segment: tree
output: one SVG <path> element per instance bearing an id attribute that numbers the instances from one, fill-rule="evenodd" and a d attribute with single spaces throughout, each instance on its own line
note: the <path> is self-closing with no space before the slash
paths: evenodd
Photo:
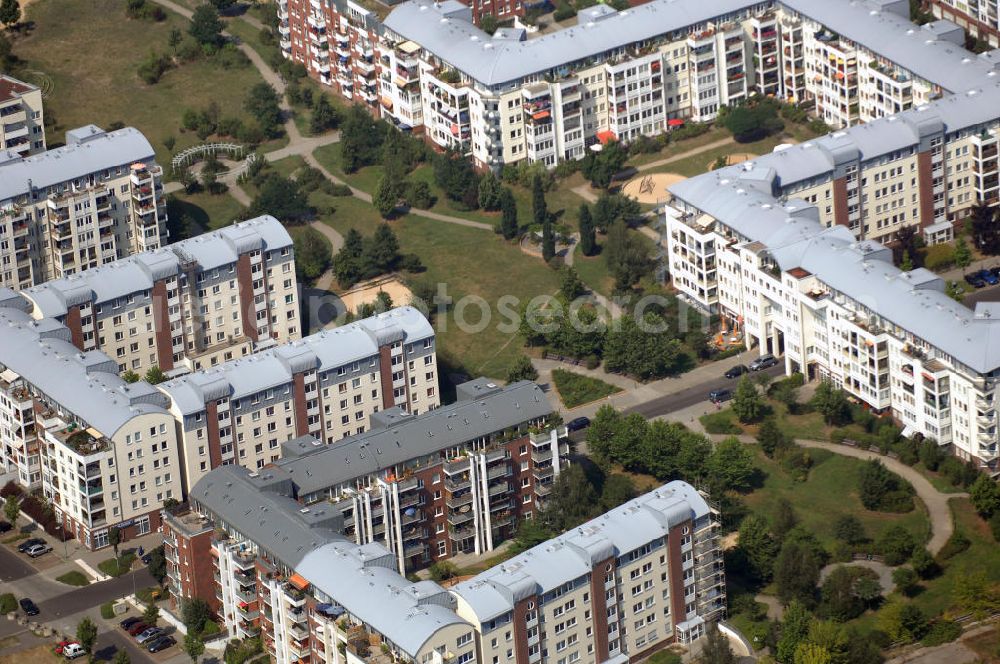
<path id="1" fill-rule="evenodd" d="M 159 608 L 154 602 L 150 602 L 145 608 L 142 619 L 149 626 L 155 626 L 159 618 Z"/>
<path id="2" fill-rule="evenodd" d="M 729 437 L 718 443 L 708 460 L 708 471 L 712 488 L 712 493 L 720 493 L 726 491 L 747 491 L 751 486 L 751 480 L 755 469 L 752 452 L 735 437 Z"/>
<path id="3" fill-rule="evenodd" d="M 121 376 L 124 381 L 129 384 L 137 382 L 142 379 L 140 375 L 134 371 L 130 370 L 126 370 Z"/>
<path id="4" fill-rule="evenodd" d="M 350 105 L 341 123 L 340 143 L 341 151 L 341 167 L 347 173 L 353 173 L 365 166 L 373 165 L 378 162 L 385 134 L 367 111 L 358 105 Z M 437 163 L 435 163 L 435 175 L 437 175 Z"/>
<path id="5" fill-rule="evenodd" d="M 757 436 L 757 441 L 765 455 L 770 458 L 773 458 L 778 450 L 788 446 L 789 443 L 774 418 L 769 417 L 764 420 L 759 428 Z"/>
<path id="6" fill-rule="evenodd" d="M 276 173 L 271 173 L 259 187 L 259 192 L 252 202 L 247 214 L 250 216 L 271 215 L 288 225 L 296 225 L 302 222 L 312 214 L 306 195 L 296 181 L 281 176 Z"/>
<path id="7" fill-rule="evenodd" d="M 255 118 L 262 131 L 268 136 L 275 136 L 281 123 L 281 116 L 280 99 L 274 88 L 266 82 L 259 82 L 250 88 L 244 101 L 244 109 Z"/>
<path id="8" fill-rule="evenodd" d="M 984 572 L 977 571 L 960 574 L 953 583 L 952 592 L 953 601 L 960 607 L 973 613 L 976 619 L 981 619 L 985 616 L 994 612 L 1000 608 L 1000 600 L 995 589 L 988 581 Z"/>
<path id="9" fill-rule="evenodd" d="M 480 28 L 486 33 L 491 35 L 498 29 L 499 25 L 498 19 L 492 14 L 485 14 L 480 17 Z"/>
<path id="10" fill-rule="evenodd" d="M 607 238 L 602 252 L 609 271 L 615 279 L 615 291 L 626 291 L 636 284 L 641 278 L 650 272 L 653 266 L 648 245 L 637 232 L 629 232 L 624 220 L 616 220 L 608 229 Z"/>
<path id="11" fill-rule="evenodd" d="M 528 356 L 520 355 L 509 370 L 507 376 L 507 384 L 525 380 L 533 381 L 538 379 L 538 373 Z"/>
<path id="12" fill-rule="evenodd" d="M 892 579 L 898 591 L 908 596 L 912 595 L 914 590 L 917 586 L 918 582 L 918 575 L 914 570 L 908 567 L 897 567 L 892 574 Z"/>
<path id="13" fill-rule="evenodd" d="M 181 606 L 181 619 L 189 632 L 198 635 L 202 633 L 205 624 L 211 617 L 211 610 L 208 604 L 204 600 L 196 598 L 184 600 Z"/>
<path id="14" fill-rule="evenodd" d="M 769 135 L 777 133 L 784 129 L 784 124 L 778 116 L 776 106 L 772 103 L 762 101 L 743 104 L 729 109 L 724 113 L 720 113 L 720 123 L 732 132 L 735 140 L 741 143 L 753 142 Z"/>
<path id="15" fill-rule="evenodd" d="M 832 664 L 832 659 L 830 654 L 825 648 L 807 641 L 799 644 L 795 651 L 793 660 L 794 664 Z"/>
<path id="16" fill-rule="evenodd" d="M 18 0 L 3 0 L 0 3 L 0 22 L 8 27 L 16 26 L 19 22 L 21 17 L 21 8 Z"/>
<path id="17" fill-rule="evenodd" d="M 388 176 L 382 176 L 378 182 L 373 197 L 372 203 L 383 219 L 387 219 L 391 217 L 396 208 L 398 201 L 398 195 L 396 185 Z"/>
<path id="18" fill-rule="evenodd" d="M 994 480 L 985 474 L 979 474 L 976 479 L 969 488 L 970 500 L 977 513 L 985 519 L 989 519 L 992 515 L 1000 510 L 1000 488 Z"/>
<path id="19" fill-rule="evenodd" d="M 774 578 L 777 595 L 785 606 L 795 599 L 807 604 L 812 602 L 815 592 L 821 566 L 821 562 L 816 555 L 813 546 L 799 538 L 788 538 L 774 562 Z"/>
<path id="20" fill-rule="evenodd" d="M 607 189 L 615 175 L 621 170 L 628 158 L 628 151 L 617 141 L 608 141 L 599 152 L 588 152 L 581 164 L 581 173 L 590 181 L 592 188 Z"/>
<path id="21" fill-rule="evenodd" d="M 159 584 L 163 584 L 167 575 L 166 564 L 163 545 L 152 548 L 149 552 L 149 561 L 147 568 L 150 574 Z"/>
<path id="22" fill-rule="evenodd" d="M 131 664 L 131 661 L 127 651 L 123 649 L 116 651 L 113 664 Z"/>
<path id="23" fill-rule="evenodd" d="M 971 251 L 963 236 L 956 241 L 954 256 L 954 261 L 956 266 L 964 269 L 970 265 L 972 258 Z"/>
<path id="24" fill-rule="evenodd" d="M 581 253 L 585 256 L 592 256 L 597 252 L 596 235 L 596 231 L 589 207 L 586 203 L 582 203 L 579 210 L 578 217 L 578 221 L 580 237 L 580 247 Z"/>
<path id="25" fill-rule="evenodd" d="M 812 618 L 805 606 L 801 602 L 792 601 L 785 610 L 780 629 L 780 636 L 776 647 L 778 660 L 782 662 L 794 662 L 794 653 L 800 643 L 804 641 L 807 636 Z"/>
<path id="26" fill-rule="evenodd" d="M 231 9 L 236 4 L 236 0 L 210 0 L 211 3 L 220 14 L 222 14 Z"/>
<path id="27" fill-rule="evenodd" d="M 211 4 L 201 4 L 194 10 L 188 32 L 198 43 L 212 49 L 218 48 L 222 43 L 223 39 L 222 35 L 223 25 L 217 10 Z"/>
<path id="28" fill-rule="evenodd" d="M 910 557 L 916 545 L 912 535 L 902 526 L 897 524 L 886 529 L 879 538 L 876 545 L 884 557 L 884 562 L 890 566 L 896 566 L 905 563 Z"/>
<path id="29" fill-rule="evenodd" d="M 641 211 L 639 204 L 635 199 L 621 194 L 610 194 L 606 192 L 602 192 L 592 210 L 594 227 L 602 233 L 606 232 L 615 222 L 620 220 L 625 222 L 627 226 L 633 218 L 639 215 Z"/>
<path id="30" fill-rule="evenodd" d="M 461 152 L 457 150 L 451 150 L 435 157 L 434 162 L 434 172 L 435 180 L 449 199 L 459 202 L 467 209 L 474 209 L 478 207 L 478 181 L 479 177 L 475 171 L 470 160 Z"/>
<path id="31" fill-rule="evenodd" d="M 920 578 L 925 579 L 934 577 L 940 570 L 938 564 L 928 551 L 922 547 L 917 547 L 911 556 L 910 563 L 914 570 Z"/>
<path id="32" fill-rule="evenodd" d="M 900 263 L 900 269 L 905 272 L 913 271 L 913 263 L 908 250 L 904 250 L 902 255 L 902 259 Z"/>
<path id="33" fill-rule="evenodd" d="M 193 632 L 188 632 L 185 637 L 183 643 L 183 650 L 190 658 L 193 663 L 196 664 L 201 656 L 204 652 L 205 646 L 199 635 Z"/>
<path id="34" fill-rule="evenodd" d="M 501 212 L 500 231 L 504 238 L 508 240 L 514 239 L 518 233 L 519 227 L 516 203 L 512 190 L 504 186 L 500 195 L 500 208 Z"/>
<path id="35" fill-rule="evenodd" d="M 97 639 L 98 633 L 97 625 L 88 617 L 84 617 L 78 624 L 76 631 L 76 640 L 86 652 L 91 653 Z"/>
<path id="36" fill-rule="evenodd" d="M 782 497 L 778 501 L 775 507 L 774 516 L 772 520 L 772 531 L 776 538 L 781 539 L 793 529 L 798 524 L 798 518 L 793 507 L 791 502 L 786 498 Z"/>
<path id="37" fill-rule="evenodd" d="M 969 223 L 970 231 L 974 245 L 983 253 L 989 255 L 1000 254 L 1000 225 L 998 221 L 996 208 L 981 202 L 970 209 Z"/>
<path id="38" fill-rule="evenodd" d="M 760 419 L 764 405 L 763 400 L 757 389 L 745 373 L 740 379 L 734 394 L 732 408 L 733 412 L 742 423 L 751 423 Z"/>
<path id="39" fill-rule="evenodd" d="M 862 524 L 856 516 L 852 514 L 844 514 L 839 517 L 834 525 L 834 534 L 837 539 L 849 545 L 856 545 L 868 540 Z"/>
<path id="40" fill-rule="evenodd" d="M 547 262 L 551 261 L 555 255 L 555 236 L 551 218 L 546 216 L 542 229 L 542 253 L 543 259 Z"/>
<path id="41" fill-rule="evenodd" d="M 573 267 L 566 266 L 562 271 L 562 279 L 560 287 L 560 293 L 568 302 L 572 301 L 586 292 L 586 287 Z"/>
<path id="42" fill-rule="evenodd" d="M 298 280 L 302 281 L 311 282 L 323 274 L 329 267 L 332 261 L 332 253 L 330 244 L 319 231 L 307 226 L 294 236 L 294 252 Z"/>
<path id="43" fill-rule="evenodd" d="M 108 544 L 112 546 L 116 564 L 116 570 L 120 575 L 121 571 L 119 568 L 120 564 L 119 552 L 118 548 L 122 540 L 121 531 L 118 527 L 112 527 L 108 529 Z"/>
<path id="44" fill-rule="evenodd" d="M 152 385 L 155 385 L 164 382 L 167 378 L 166 374 L 156 365 L 152 365 L 146 372 L 144 377 L 146 382 Z"/>
<path id="45" fill-rule="evenodd" d="M 730 647 L 727 639 L 721 632 L 715 624 L 706 627 L 706 637 L 698 661 L 702 664 L 736 664 L 737 659 Z"/>
<path id="46" fill-rule="evenodd" d="M 329 130 L 336 128 L 338 121 L 338 117 L 336 111 L 330 102 L 327 94 L 318 94 L 315 98 L 312 109 L 310 120 L 309 130 L 310 134 L 317 135 Z"/>
<path id="47" fill-rule="evenodd" d="M 821 381 L 817 387 L 811 403 L 824 418 L 825 422 L 830 425 L 841 425 L 849 415 L 849 408 L 847 398 L 843 391 L 827 381 Z"/>
<path id="48" fill-rule="evenodd" d="M 775 559 L 777 552 L 777 546 L 771 534 L 766 520 L 761 516 L 754 514 L 750 514 L 740 523 L 738 545 L 740 550 L 746 558 L 750 574 L 758 581 L 765 582 L 772 577 Z"/>
<path id="49" fill-rule="evenodd" d="M 492 171 L 488 171 L 479 179 L 478 190 L 478 204 L 481 209 L 491 211 L 500 209 L 501 201 L 501 196 L 503 188 L 501 184 Z"/>
<path id="50" fill-rule="evenodd" d="M 8 495 L 4 502 L 4 513 L 7 520 L 11 525 L 15 525 L 19 511 L 19 498 L 15 495 Z"/>
<path id="51" fill-rule="evenodd" d="M 621 414 L 610 405 L 602 405 L 591 419 L 591 423 L 587 430 L 586 439 L 588 449 L 594 459 L 600 463 L 606 463 L 611 461 L 611 452 L 612 444 L 617 432 L 618 427 L 622 418 Z"/>
<path id="52" fill-rule="evenodd" d="M 594 516 L 599 499 L 597 491 L 579 464 L 573 464 L 561 472 L 558 478 L 553 482 L 545 510 L 540 515 L 543 525 L 552 532 L 562 532 L 579 524 Z"/>
<path id="53" fill-rule="evenodd" d="M 532 205 L 533 221 L 535 225 L 541 226 L 545 223 L 549 216 L 544 191 L 543 183 L 541 177 L 536 174 L 532 180 Z"/>
<path id="54" fill-rule="evenodd" d="M 608 512 L 636 497 L 637 493 L 635 486 L 632 480 L 629 476 L 620 474 L 612 474 L 605 477 L 600 493 L 599 504 L 599 510 L 602 512 Z"/>
<path id="55" fill-rule="evenodd" d="M 833 569 L 821 587 L 821 613 L 826 617 L 842 622 L 853 619 L 861 615 L 866 608 L 865 601 L 856 590 L 859 572 L 864 568 L 853 568 L 841 565 Z"/>
<path id="56" fill-rule="evenodd" d="M 635 316 L 622 316 L 616 329 L 609 330 L 603 344 L 603 357 L 606 369 L 610 371 L 620 371 L 640 379 L 661 378 L 676 372 L 682 366 L 687 357 L 682 348 L 680 341 L 650 331 L 663 328 L 667 323 L 661 317 L 652 312 L 647 312 L 641 322 L 635 320 Z"/>

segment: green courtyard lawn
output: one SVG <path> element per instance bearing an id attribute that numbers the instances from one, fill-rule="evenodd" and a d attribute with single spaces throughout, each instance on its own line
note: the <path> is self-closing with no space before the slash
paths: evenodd
<path id="1" fill-rule="evenodd" d="M 569 409 L 601 399 L 621 391 L 619 388 L 599 379 L 562 369 L 555 369 L 552 373 L 554 384 L 564 405 Z"/>
<path id="2" fill-rule="evenodd" d="M 762 486 L 742 498 L 751 511 L 772 517 L 779 500 L 783 498 L 791 502 L 800 523 L 817 538 L 829 552 L 835 542 L 834 527 L 838 517 L 849 514 L 856 516 L 862 523 L 868 537 L 874 541 L 887 528 L 897 524 L 906 528 L 918 543 L 926 542 L 930 534 L 929 522 L 922 503 L 915 499 L 916 508 L 909 513 L 897 514 L 867 511 L 858 498 L 858 477 L 864 461 L 817 449 L 807 450 L 814 463 L 806 481 L 797 481 L 793 475 L 784 470 L 778 461 L 767 458 L 757 446 L 753 446 L 756 465 L 766 474 Z"/>
<path id="3" fill-rule="evenodd" d="M 110 558 L 99 563 L 98 567 L 101 572 L 112 577 L 118 577 L 128 572 L 136 556 L 132 553 L 121 553 L 116 564 L 115 558 Z"/>
<path id="4" fill-rule="evenodd" d="M 448 293 L 454 303 L 444 315 L 438 314 L 434 322 L 437 333 L 439 358 L 453 370 L 461 370 L 470 375 L 504 378 L 513 362 L 522 354 L 523 340 L 517 332 L 505 332 L 497 328 L 510 321 L 498 313 L 498 301 L 503 296 L 514 296 L 523 304 L 538 294 L 553 294 L 558 290 L 560 281 L 558 272 L 544 265 L 540 259 L 526 255 L 516 246 L 489 232 L 409 215 L 391 224 L 399 237 L 402 253 L 416 253 L 427 268 L 425 272 L 414 277 L 413 281 L 436 290 L 438 284 L 446 284 Z M 484 299 L 490 311 L 490 320 L 483 326 L 480 306 L 455 306 L 466 295 L 474 295 Z M 456 313 L 470 326 L 484 329 L 460 329 L 456 322 Z M 516 313 L 519 306 L 515 305 L 510 308 Z"/>
<path id="5" fill-rule="evenodd" d="M 608 297 L 612 295 L 614 284 L 614 279 L 608 272 L 606 261 L 600 254 L 589 257 L 583 256 L 578 244 L 574 249 L 574 262 L 573 266 L 581 280 L 592 291 Z"/>
<path id="6" fill-rule="evenodd" d="M 662 159 L 673 157 L 677 155 L 701 148 L 706 145 L 724 139 L 731 138 L 731 133 L 724 128 L 713 126 L 709 131 L 698 136 L 671 143 L 656 153 L 644 153 L 633 156 L 626 162 L 626 166 L 637 167 Z"/>
<path id="7" fill-rule="evenodd" d="M 181 116 L 186 108 L 204 108 L 213 100 L 219 105 L 223 117 L 234 116 L 248 119 L 242 105 L 247 90 L 263 79 L 252 65 L 225 70 L 209 57 L 169 70 L 156 85 L 147 85 L 138 78 L 136 70 L 152 49 L 162 54 L 168 51 L 167 37 L 174 27 L 186 32 L 188 20 L 168 11 L 167 20 L 159 22 L 126 19 L 125 3 L 120 0 L 40 0 L 26 9 L 27 16 L 36 26 L 29 36 L 16 40 L 15 51 L 27 64 L 27 69 L 43 72 L 52 82 L 52 93 L 46 101 L 46 118 L 55 120 L 55 127 L 48 127 L 49 144 L 62 143 L 66 129 L 91 124 L 106 127 L 117 120 L 142 131 L 154 146 L 160 164 L 169 164 L 169 153 L 162 142 L 170 135 L 176 139 L 175 152 L 201 141 L 191 132 L 181 132 Z M 264 148 L 273 150 L 287 140 L 269 142 Z"/>
<path id="8" fill-rule="evenodd" d="M 182 191 L 172 194 L 173 202 L 169 203 L 170 215 L 186 214 L 191 217 L 199 228 L 206 230 L 213 230 L 231 225 L 234 220 L 244 209 L 229 193 L 211 194 L 204 192 L 189 194 Z"/>
<path id="9" fill-rule="evenodd" d="M 656 167 L 643 173 L 665 172 L 676 173 L 687 177 L 691 177 L 708 172 L 717 158 L 735 154 L 750 153 L 759 156 L 772 151 L 775 146 L 788 142 L 788 138 L 783 135 L 768 137 L 759 141 L 748 143 L 732 143 L 721 147 L 708 150 L 674 162 Z"/>

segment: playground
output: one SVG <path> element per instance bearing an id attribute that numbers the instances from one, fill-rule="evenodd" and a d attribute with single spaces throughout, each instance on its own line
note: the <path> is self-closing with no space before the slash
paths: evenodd
<path id="1" fill-rule="evenodd" d="M 674 173 L 653 173 L 635 177 L 627 182 L 622 188 L 622 193 L 636 200 L 642 204 L 657 204 L 667 199 L 668 195 L 666 190 L 668 186 L 687 178 Z"/>
<path id="2" fill-rule="evenodd" d="M 375 302 L 379 292 L 385 292 L 391 299 L 395 307 L 409 304 L 412 294 L 409 288 L 396 277 L 392 276 L 387 277 L 383 276 L 358 284 L 349 290 L 339 294 L 340 299 L 343 304 L 344 311 L 356 312 L 361 305 Z"/>

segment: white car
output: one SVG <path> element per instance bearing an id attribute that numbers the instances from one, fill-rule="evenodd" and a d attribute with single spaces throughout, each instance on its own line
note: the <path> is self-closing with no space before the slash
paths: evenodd
<path id="1" fill-rule="evenodd" d="M 67 659 L 74 659 L 84 655 L 87 653 L 80 644 L 73 643 L 64 647 L 63 654 Z"/>
<path id="2" fill-rule="evenodd" d="M 47 544 L 36 544 L 27 549 L 25 552 L 29 557 L 35 558 L 49 552 L 53 550 L 51 546 Z"/>

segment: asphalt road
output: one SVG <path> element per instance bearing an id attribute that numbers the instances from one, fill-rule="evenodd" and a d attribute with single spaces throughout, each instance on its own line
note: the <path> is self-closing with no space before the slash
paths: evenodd
<path id="1" fill-rule="evenodd" d="M 971 292 L 963 299 L 963 303 L 971 308 L 975 308 L 976 303 L 981 302 L 995 302 L 1000 301 L 1000 285 L 995 286 L 987 286 L 983 288 L 977 289 Z"/>
<path id="2" fill-rule="evenodd" d="M 678 393 L 667 395 L 648 401 L 637 406 L 626 409 L 625 413 L 639 413 L 648 419 L 683 409 L 708 400 L 708 395 L 712 390 L 725 388 L 734 389 L 737 381 L 720 375 L 719 378 L 704 382 Z M 784 362 L 763 371 L 773 377 L 783 376 L 784 372 Z"/>
<path id="3" fill-rule="evenodd" d="M 128 654 L 132 664 L 151 663 L 156 661 L 150 653 L 136 643 L 134 639 L 123 630 L 117 629 L 100 633 L 94 649 L 95 659 L 106 661 L 113 661 L 116 652 L 124 649 Z M 175 646 L 165 651 L 173 655 L 180 650 Z"/>
<path id="4" fill-rule="evenodd" d="M 138 589 L 156 584 L 145 566 L 133 572 L 104 582 L 96 583 L 71 591 L 54 598 L 38 603 L 39 607 L 46 621 L 59 617 L 72 615 L 100 605 L 109 601 L 132 594 L 134 588 Z"/>
<path id="5" fill-rule="evenodd" d="M 27 558 L 21 554 L 13 552 L 4 546 L 0 546 L 0 581 L 7 583 L 37 574 L 37 571 L 27 562 Z"/>

